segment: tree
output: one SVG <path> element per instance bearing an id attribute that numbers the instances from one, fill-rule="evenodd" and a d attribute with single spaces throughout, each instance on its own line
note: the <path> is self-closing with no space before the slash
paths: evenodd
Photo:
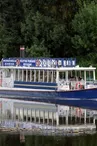
<path id="1" fill-rule="evenodd" d="M 27 46 L 26 51 L 27 55 L 25 56 L 30 57 L 50 57 L 50 53 L 47 49 L 47 47 L 46 49 L 42 43 L 40 44 L 36 45 L 38 44 L 33 44 L 29 49 Z"/>
<path id="2" fill-rule="evenodd" d="M 23 19 L 23 14 L 21 0 L 1 0 L 0 3 L 0 26 L 1 24 L 0 30 L 1 28 L 0 33 L 1 35 L 0 36 L 1 40 L 3 40 L 1 44 L 0 45 L 0 50 L 2 50 L 2 56 L 6 56 L 6 57 L 10 56 L 10 57 L 14 56 L 18 56 L 19 54 L 19 48 L 22 42 L 21 35 L 21 22 Z"/>
<path id="3" fill-rule="evenodd" d="M 83 58 L 83 60 L 87 60 L 88 62 L 90 61 L 91 63 L 91 61 L 95 63 L 97 62 L 97 54 L 96 56 L 97 52 L 97 4 L 93 3 L 90 3 L 92 4 L 84 5 L 84 7 L 80 9 L 80 10 L 75 16 L 73 21 L 72 22 L 72 26 L 74 34 L 73 38 L 72 39 L 73 46 L 74 50 L 76 56 L 79 56 L 79 58 Z"/>
<path id="4" fill-rule="evenodd" d="M 53 18 L 46 16 L 45 16 L 38 12 L 34 13 L 33 12 L 29 14 L 27 18 L 26 16 L 26 22 L 22 24 L 22 31 L 24 35 L 25 41 L 26 46 L 29 48 L 34 45 L 38 46 L 42 43 L 47 50 L 51 53 L 52 56 L 52 53 L 54 57 L 65 57 L 69 53 L 68 49 L 69 50 L 67 45 L 71 42 L 67 41 L 69 40 L 69 38 L 66 31 L 66 27 L 64 23 L 60 23 L 55 20 Z"/>
<path id="5" fill-rule="evenodd" d="M 0 58 L 5 57 L 6 53 L 6 48 L 7 46 L 5 40 L 5 28 L 1 23 L 0 26 Z"/>

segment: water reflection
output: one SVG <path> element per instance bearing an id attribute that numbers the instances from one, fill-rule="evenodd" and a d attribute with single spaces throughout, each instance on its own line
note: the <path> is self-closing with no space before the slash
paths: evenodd
<path id="1" fill-rule="evenodd" d="M 0 134 L 0 146 L 20 146 L 20 144 L 19 135 L 15 135 L 5 134 Z"/>
<path id="2" fill-rule="evenodd" d="M 25 141 L 22 141 L 21 143 L 20 139 L 20 135 L 18 134 L 14 135 L 6 134 L 1 134 L 0 137 L 0 146 L 97 146 L 97 134 L 91 135 L 78 136 L 72 137 L 63 137 L 59 136 L 61 137 L 57 136 L 59 137 L 55 136 L 37 136 L 35 135 L 25 136 Z"/>

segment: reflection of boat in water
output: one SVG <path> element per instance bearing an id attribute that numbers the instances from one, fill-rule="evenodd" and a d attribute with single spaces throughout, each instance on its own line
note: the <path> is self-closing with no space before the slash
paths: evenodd
<path id="1" fill-rule="evenodd" d="M 97 109 L 97 101 L 96 103 L 97 95 L 97 83 L 95 79 L 95 70 L 96 68 L 89 66 L 91 67 L 82 67 L 76 66 L 76 61 L 75 59 L 51 58 L 43 58 L 39 59 L 29 58 L 19 58 L 21 59 L 13 58 L 5 58 L 7 59 L 2 59 L 2 64 L 0 67 L 0 86 L 1 84 L 0 93 L 0 97 L 4 98 L 8 98 L 24 100 L 29 100 L 34 101 L 51 103 L 65 105 L 76 106 L 85 107 L 83 108 Z"/>

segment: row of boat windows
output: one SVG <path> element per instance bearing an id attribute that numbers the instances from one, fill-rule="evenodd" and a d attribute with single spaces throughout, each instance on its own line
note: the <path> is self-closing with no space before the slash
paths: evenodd
<path id="1" fill-rule="evenodd" d="M 30 81 L 34 82 L 55 82 L 56 80 L 56 72 L 55 71 L 51 71 L 37 70 L 15 70 L 15 80 L 20 81 L 32 82 Z"/>
<path id="2" fill-rule="evenodd" d="M 23 70 L 25 69 L 21 70 L 23 69 L 19 70 L 21 69 L 17 69 L 15 70 L 14 71 L 14 79 L 17 81 L 21 81 L 32 82 L 30 81 L 35 82 L 56 82 L 56 71 L 52 70 L 53 71 L 47 70 Z M 70 79 L 72 77 L 80 77 L 84 79 L 85 78 L 84 73 L 84 71 L 68 71 L 68 79 Z M 93 71 L 86 71 L 86 79 L 89 80 L 93 80 Z M 66 72 L 59 72 L 59 79 L 66 79 Z M 11 71 L 9 70 L 7 71 L 6 72 L 6 77 L 10 77 L 11 75 Z"/>
<path id="3" fill-rule="evenodd" d="M 85 79 L 85 76 L 84 71 L 68 71 L 68 80 L 72 79 L 77 80 L 80 78 Z M 92 80 L 93 80 L 93 71 L 86 71 L 86 80 L 89 80 L 87 81 Z M 59 75 L 59 79 L 66 79 L 66 72 L 60 72 Z"/>
<path id="4" fill-rule="evenodd" d="M 17 69 L 15 70 L 14 71 L 14 78 L 16 81 L 20 81 L 33 82 L 56 82 L 56 71 L 52 70 L 52 71 L 47 70 L 49 71 L 43 70 L 23 70 L 25 69 L 21 70 L 23 69 L 19 70 L 21 69 Z M 9 77 L 11 76 L 11 72 L 12 71 L 8 70 L 6 71 L 6 75 L 4 76 Z"/>

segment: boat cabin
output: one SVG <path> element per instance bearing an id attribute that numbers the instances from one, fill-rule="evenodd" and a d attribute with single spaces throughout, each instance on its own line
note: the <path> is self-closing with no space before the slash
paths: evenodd
<path id="1" fill-rule="evenodd" d="M 95 76 L 95 72 L 96 68 L 91 66 L 89 67 L 80 67 L 77 65 L 76 64 L 76 59 L 72 58 L 28 58 L 3 58 L 1 62 L 0 71 L 0 86 L 4 88 L 22 88 L 44 90 L 64 90 L 62 91 L 69 90 L 80 90 L 88 88 L 92 88 L 97 87 L 96 85 Z"/>

